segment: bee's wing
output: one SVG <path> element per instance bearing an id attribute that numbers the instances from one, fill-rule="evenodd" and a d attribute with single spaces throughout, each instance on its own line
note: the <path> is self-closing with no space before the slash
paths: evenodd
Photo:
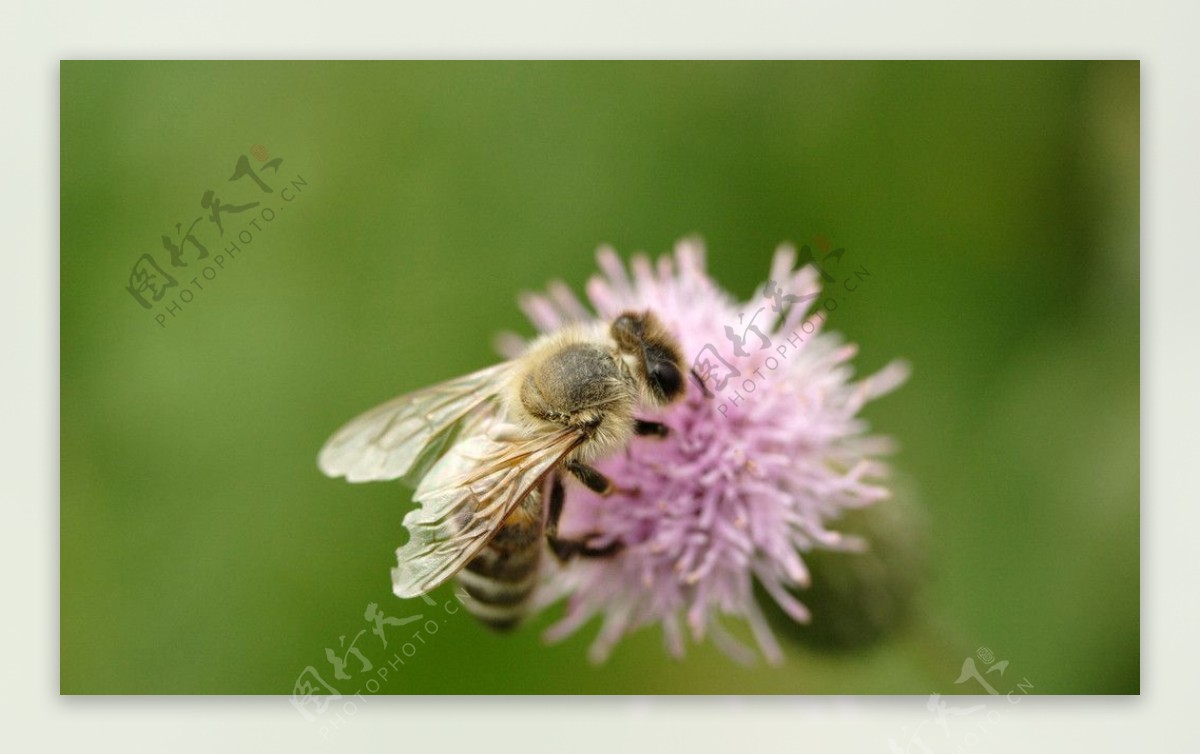
<path id="1" fill-rule="evenodd" d="M 410 534 L 410 540 L 397 550 L 398 566 L 393 571 L 394 593 L 401 598 L 415 597 L 434 589 L 455 574 L 479 552 L 514 509 L 584 438 L 576 429 L 514 440 L 496 440 L 484 432 L 459 442 L 434 466 L 417 491 L 415 499 L 423 505 L 405 516 L 404 523 Z"/>
<path id="2" fill-rule="evenodd" d="M 329 439 L 319 453 L 318 466 L 323 473 L 331 477 L 344 477 L 350 482 L 393 480 L 401 477 L 418 478 L 436 459 L 454 437 L 464 420 L 498 407 L 498 397 L 512 363 L 507 362 L 401 396 L 368 411 L 347 423 Z"/>

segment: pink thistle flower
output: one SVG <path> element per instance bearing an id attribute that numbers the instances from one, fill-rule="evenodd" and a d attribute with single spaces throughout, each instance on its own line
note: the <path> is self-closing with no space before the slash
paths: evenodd
<path id="1" fill-rule="evenodd" d="M 589 279 L 586 291 L 594 314 L 560 282 L 551 282 L 545 295 L 524 294 L 520 306 L 540 332 L 551 332 L 570 322 L 598 318 L 609 321 L 625 310 L 652 310 L 677 337 L 687 359 L 714 364 L 717 370 L 705 376 L 706 390 L 693 377 L 684 400 L 663 410 L 644 409 L 639 416 L 665 423 L 671 430 L 666 438 L 635 438 L 628 450 L 595 465 L 627 491 L 602 497 L 579 485 L 569 485 L 559 532 L 566 537 L 591 536 L 592 545 L 623 544 L 617 555 L 604 559 L 578 559 L 547 569 L 537 597 L 540 607 L 567 598 L 565 617 L 546 632 L 551 642 L 569 636 L 596 615 L 604 619 L 589 656 L 601 663 L 624 634 L 645 625 L 661 624 L 668 653 L 682 656 L 687 632 L 698 642 L 709 636 L 722 651 L 745 663 L 755 658 L 720 622 L 723 615 L 743 617 L 767 661 L 779 663 L 783 655 L 753 595 L 754 580 L 797 622 L 809 622 L 809 611 L 789 592 L 810 582 L 802 555 L 816 548 L 855 550 L 865 544 L 828 528 L 842 512 L 884 500 L 890 493 L 880 482 L 888 468 L 874 457 L 889 452 L 888 439 L 866 435 L 867 426 L 856 414 L 867 401 L 891 391 L 907 378 L 907 365 L 896 361 L 869 378 L 853 382 L 850 361 L 857 348 L 822 330 L 826 315 L 799 300 L 818 290 L 818 274 L 811 268 L 795 269 L 795 250 L 785 245 L 776 250 L 769 277 L 783 294 L 779 313 L 767 297 L 739 303 L 706 274 L 703 247 L 697 240 L 685 240 L 655 264 L 642 255 L 633 257 L 630 277 L 614 251 L 603 247 L 597 255 L 602 274 Z M 749 331 L 739 357 L 725 331 L 738 335 L 752 323 L 762 331 L 762 338 Z M 497 344 L 509 357 L 519 354 L 525 342 L 508 333 Z M 736 372 L 720 389 L 721 378 Z M 740 317 L 758 312 L 745 324 Z"/>

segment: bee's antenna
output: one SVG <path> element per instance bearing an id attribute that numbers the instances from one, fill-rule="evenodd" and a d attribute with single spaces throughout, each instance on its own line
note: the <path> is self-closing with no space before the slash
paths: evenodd
<path id="1" fill-rule="evenodd" d="M 689 371 L 699 385 L 705 397 L 711 399 L 715 396 L 708 387 L 706 382 L 699 375 L 694 367 Z"/>

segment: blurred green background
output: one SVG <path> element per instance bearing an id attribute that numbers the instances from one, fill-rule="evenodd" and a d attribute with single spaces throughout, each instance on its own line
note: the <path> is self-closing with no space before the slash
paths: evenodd
<path id="1" fill-rule="evenodd" d="M 353 640 L 372 601 L 393 617 L 418 610 L 391 597 L 389 576 L 410 492 L 399 484 L 350 485 L 320 476 L 316 450 L 343 421 L 380 400 L 493 362 L 492 335 L 503 328 L 530 334 L 515 295 L 558 277 L 580 291 L 600 243 L 659 254 L 687 233 L 704 236 L 714 277 L 744 297 L 764 279 L 775 244 L 825 235 L 873 273 L 868 286 L 838 309 L 831 325 L 861 345 L 858 368 L 869 372 L 900 355 L 915 366 L 909 384 L 866 410 L 873 427 L 898 438 L 899 500 L 926 518 L 926 539 L 891 567 L 896 576 L 927 575 L 907 619 L 873 640 L 836 650 L 787 631 L 785 665 L 742 668 L 704 644 L 679 663 L 666 657 L 657 628 L 628 637 L 603 667 L 584 659 L 596 624 L 560 645 L 544 646 L 537 635 L 557 611 L 512 636 L 494 636 L 464 614 L 425 609 L 442 627 L 381 681 L 378 673 L 405 634 L 391 626 L 389 651 L 368 631 L 358 641 L 383 693 L 975 693 L 979 687 L 955 684 L 965 658 L 984 646 L 1009 663 L 1001 688 L 1026 678 L 1035 693 L 1137 693 L 1139 685 L 1139 68 L 1137 62 L 883 63 L 461 63 L 63 62 L 61 72 L 61 684 L 63 693 L 287 693 L 308 666 L 349 696 L 369 676 L 351 656 L 352 681 L 335 681 L 325 650 Z M 246 228 L 253 238 L 209 281 L 188 247 L 186 277 L 170 266 L 161 238 L 199 218 L 195 236 L 216 256 Z M 143 253 L 180 281 L 153 310 L 143 309 L 124 287 Z M 210 189 L 226 204 L 263 203 L 252 210 L 223 214 L 223 240 L 200 203 Z M 229 181 L 241 154 L 272 194 L 245 177 Z M 155 322 L 185 286 L 193 300 Z M 248 226 L 264 206 L 276 217 Z"/>

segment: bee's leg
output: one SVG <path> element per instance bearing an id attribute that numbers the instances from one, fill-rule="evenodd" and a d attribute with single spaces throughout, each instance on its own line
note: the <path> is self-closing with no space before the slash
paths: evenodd
<path id="1" fill-rule="evenodd" d="M 711 399 L 714 395 L 708 387 L 706 382 L 701 377 L 694 367 L 690 371 L 692 376 L 700 387 L 705 397 Z"/>
<path id="2" fill-rule="evenodd" d="M 635 419 L 635 424 L 634 428 L 635 434 L 642 436 L 649 436 L 666 437 L 669 433 L 669 428 L 664 424 L 658 422 L 639 419 Z"/>
<path id="3" fill-rule="evenodd" d="M 614 492 L 616 488 L 610 479 L 597 469 L 577 461 L 567 461 L 566 469 L 579 479 L 587 487 L 598 494 L 606 496 Z"/>
<path id="4" fill-rule="evenodd" d="M 551 543 L 558 539 L 558 526 L 565 498 L 565 493 L 561 478 L 555 471 L 552 475 L 547 515 L 546 534 Z"/>
<path id="5" fill-rule="evenodd" d="M 549 545 L 553 553 L 561 562 L 565 562 L 576 556 L 595 558 L 611 556 L 622 549 L 622 544 L 615 542 L 601 548 L 596 548 L 587 544 L 586 539 L 574 540 L 563 539 L 558 536 L 558 526 L 565 498 L 565 493 L 560 476 L 556 472 L 552 478 L 549 501 L 546 534 Z"/>
<path id="6" fill-rule="evenodd" d="M 580 480 L 589 489 L 603 496 L 607 496 L 615 492 L 619 492 L 629 495 L 636 495 L 636 489 L 629 489 L 616 486 L 608 477 L 598 470 L 586 464 L 576 461 L 568 461 L 565 466 L 567 470 Z"/>

